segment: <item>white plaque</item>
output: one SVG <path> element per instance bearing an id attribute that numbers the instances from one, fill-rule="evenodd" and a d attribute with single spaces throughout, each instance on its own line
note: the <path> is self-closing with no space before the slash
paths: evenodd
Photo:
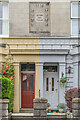
<path id="1" fill-rule="evenodd" d="M 36 13 L 35 16 L 35 21 L 38 22 L 44 22 L 44 14 L 42 13 Z"/>

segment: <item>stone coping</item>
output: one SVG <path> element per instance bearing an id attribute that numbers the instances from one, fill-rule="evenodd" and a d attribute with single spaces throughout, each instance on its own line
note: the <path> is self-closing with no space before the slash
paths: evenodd
<path id="1" fill-rule="evenodd" d="M 34 114 L 32 113 L 12 113 L 11 116 L 14 117 L 33 117 Z M 47 116 L 66 116 L 68 114 L 66 113 L 47 113 Z"/>
<path id="2" fill-rule="evenodd" d="M 80 103 L 80 98 L 73 98 L 72 103 Z"/>
<path id="3" fill-rule="evenodd" d="M 47 103 L 49 101 L 47 99 L 43 98 L 36 98 L 32 101 L 35 103 Z"/>
<path id="4" fill-rule="evenodd" d="M 9 99 L 0 99 L 0 103 L 9 103 Z"/>
<path id="5" fill-rule="evenodd" d="M 33 116 L 33 113 L 12 113 L 11 116 L 14 117 L 29 117 Z"/>

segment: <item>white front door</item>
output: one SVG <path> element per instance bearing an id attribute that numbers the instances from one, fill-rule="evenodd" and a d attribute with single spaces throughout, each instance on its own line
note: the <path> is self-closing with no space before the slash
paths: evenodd
<path id="1" fill-rule="evenodd" d="M 44 89 L 44 96 L 47 100 L 48 98 L 48 104 L 49 102 L 51 106 L 49 107 L 52 109 L 56 109 L 58 104 L 58 81 L 57 83 L 58 79 L 58 73 L 56 72 L 44 72 L 44 79 L 43 83 Z"/>

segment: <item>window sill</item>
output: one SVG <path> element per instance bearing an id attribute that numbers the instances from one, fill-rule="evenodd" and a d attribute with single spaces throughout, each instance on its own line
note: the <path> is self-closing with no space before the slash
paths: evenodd
<path id="1" fill-rule="evenodd" d="M 71 35 L 71 38 L 80 38 L 80 35 Z"/>
<path id="2" fill-rule="evenodd" d="M 10 36 L 8 35 L 0 35 L 0 38 L 8 38 Z"/>

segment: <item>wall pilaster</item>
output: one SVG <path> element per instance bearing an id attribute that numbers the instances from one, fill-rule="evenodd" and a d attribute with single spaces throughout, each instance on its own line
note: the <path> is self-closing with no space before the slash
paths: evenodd
<path id="1" fill-rule="evenodd" d="M 65 96 L 64 94 L 65 90 L 65 86 L 64 88 L 60 86 L 60 82 L 59 84 L 59 103 L 65 103 L 64 95 Z M 64 78 L 65 76 L 65 65 L 66 67 L 65 63 L 59 63 L 59 82 L 61 77 L 62 77 L 62 73 Z"/>
<path id="2" fill-rule="evenodd" d="M 14 101 L 13 112 L 19 112 L 20 99 L 19 98 L 20 92 L 19 94 L 20 90 L 19 88 L 20 86 L 20 81 L 19 76 L 20 78 L 19 69 L 19 65 L 20 67 L 19 63 L 15 63 L 14 65 L 15 71 L 15 79 L 14 92 Z"/>
<path id="3" fill-rule="evenodd" d="M 39 75 L 40 71 L 39 73 L 39 63 L 35 63 L 35 98 L 38 98 L 39 96 L 39 77 L 40 79 Z"/>

